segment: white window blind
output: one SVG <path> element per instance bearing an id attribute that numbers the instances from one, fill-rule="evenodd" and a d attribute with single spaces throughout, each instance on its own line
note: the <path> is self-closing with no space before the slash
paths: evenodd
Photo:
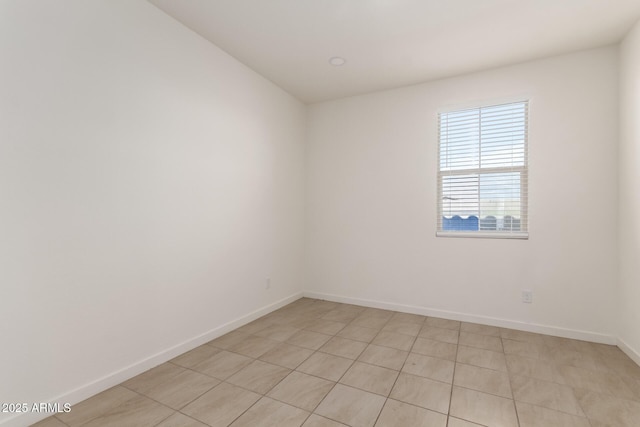
<path id="1" fill-rule="evenodd" d="M 438 235 L 526 238 L 528 222 L 527 209 L 528 184 L 527 179 L 528 101 L 442 113 L 439 114 L 439 126 L 438 221 L 437 225 Z"/>

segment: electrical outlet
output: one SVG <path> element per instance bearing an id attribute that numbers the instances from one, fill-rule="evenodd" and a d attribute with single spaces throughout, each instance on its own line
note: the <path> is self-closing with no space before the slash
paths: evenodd
<path id="1" fill-rule="evenodd" d="M 533 291 L 529 290 L 523 290 L 522 293 L 522 302 L 531 304 L 532 303 L 533 295 Z"/>
<path id="2" fill-rule="evenodd" d="M 271 285 L 271 279 L 269 278 L 266 279 L 265 289 L 270 289 Z"/>

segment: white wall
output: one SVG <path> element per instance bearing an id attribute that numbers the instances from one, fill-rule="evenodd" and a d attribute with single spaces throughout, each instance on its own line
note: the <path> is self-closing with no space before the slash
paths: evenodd
<path id="1" fill-rule="evenodd" d="M 404 88 L 311 105 L 308 112 L 307 262 L 309 271 L 308 290 L 314 295 L 411 311 L 609 342 L 614 332 L 617 239 L 616 235 L 617 47 L 607 47 Z M 498 102 L 522 98 L 530 98 L 530 240 L 508 240 L 436 238 L 437 111 L 442 108 Z M 533 305 L 521 303 L 521 290 L 534 290 Z"/>
<path id="2" fill-rule="evenodd" d="M 0 381 L 0 402 L 42 402 L 79 400 L 225 330 L 225 324 L 299 294 L 302 277 L 303 175 L 305 106 L 147 2 L 140 0 L 70 0 L 66 1 L 6 0 L 0 2 Z M 265 278 L 271 277 L 271 290 L 265 290 Z"/>
<path id="3" fill-rule="evenodd" d="M 640 47 L 640 21 L 623 41 L 620 47 L 620 128 L 619 163 L 619 257 L 620 275 L 619 306 L 620 320 L 619 335 L 622 348 L 626 347 L 629 354 L 635 355 L 636 362 L 640 364 L 640 310 L 638 306 L 640 299 L 640 268 L 638 264 L 640 257 L 640 119 Z"/>

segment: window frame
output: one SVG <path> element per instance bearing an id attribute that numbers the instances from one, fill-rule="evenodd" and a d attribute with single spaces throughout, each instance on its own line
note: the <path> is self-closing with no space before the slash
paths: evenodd
<path id="1" fill-rule="evenodd" d="M 478 103 L 470 105 L 455 106 L 437 111 L 437 165 L 436 172 L 437 176 L 436 231 L 436 237 L 473 238 L 516 239 L 529 239 L 529 139 L 530 134 L 529 127 L 530 120 L 531 100 L 528 96 L 514 99 L 496 100 Z M 526 124 L 524 146 L 524 165 L 504 167 L 459 169 L 442 172 L 441 167 L 441 114 L 460 112 L 467 110 L 478 110 L 505 105 L 519 103 L 527 103 L 525 120 Z M 495 230 L 461 231 L 441 230 L 444 204 L 443 199 L 443 177 L 455 175 L 476 174 L 481 175 L 509 171 L 518 172 L 521 178 L 520 187 L 520 201 L 521 211 L 526 214 L 521 216 L 521 226 L 524 231 L 510 232 Z M 528 191 L 522 191 L 523 187 Z"/>

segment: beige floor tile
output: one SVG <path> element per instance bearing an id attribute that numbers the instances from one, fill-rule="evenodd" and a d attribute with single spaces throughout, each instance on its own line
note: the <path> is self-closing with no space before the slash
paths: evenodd
<path id="1" fill-rule="evenodd" d="M 453 417 L 449 416 L 448 418 L 448 422 L 447 427 L 479 427 L 477 426 L 483 427 L 479 424 L 473 423 L 472 422 Z"/>
<path id="2" fill-rule="evenodd" d="M 609 371 L 596 371 L 588 370 L 567 365 L 561 365 L 557 367 L 568 385 L 574 388 L 581 388 L 626 399 L 634 400 L 636 396 L 634 392 L 627 385 L 615 372 Z"/>
<path id="3" fill-rule="evenodd" d="M 186 368 L 191 368 L 201 362 L 221 351 L 221 350 L 209 345 L 202 345 L 169 361 L 172 363 Z"/>
<path id="4" fill-rule="evenodd" d="M 393 399 L 418 406 L 445 414 L 448 412 L 451 392 L 451 385 L 422 377 L 401 373 L 396 382 L 389 397 Z"/>
<path id="5" fill-rule="evenodd" d="M 279 345 L 280 342 L 253 335 L 251 335 L 241 342 L 237 343 L 229 348 L 228 351 L 241 354 L 253 358 L 257 358 Z"/>
<path id="6" fill-rule="evenodd" d="M 595 371 L 608 371 L 607 367 L 598 355 L 585 353 L 580 351 L 563 349 L 550 348 L 551 357 L 553 362 L 558 365 L 568 365 L 584 369 Z"/>
<path id="7" fill-rule="evenodd" d="M 448 383 L 452 383 L 455 363 L 453 361 L 426 356 L 414 353 L 410 353 L 402 369 L 403 372 L 428 378 Z"/>
<path id="8" fill-rule="evenodd" d="M 347 324 L 347 323 L 333 321 L 321 319 L 315 319 L 308 325 L 304 329 L 328 335 L 334 335 L 341 331 Z"/>
<path id="9" fill-rule="evenodd" d="M 313 305 L 313 303 L 306 304 L 295 302 L 278 309 L 271 313 L 275 313 L 285 315 L 299 315 L 305 311 L 305 309 Z"/>
<path id="10" fill-rule="evenodd" d="M 285 343 L 281 343 L 258 358 L 261 360 L 290 369 L 294 369 L 298 366 L 313 354 L 313 350 L 308 349 Z"/>
<path id="11" fill-rule="evenodd" d="M 391 399 L 388 399 L 375 425 L 377 427 L 446 427 L 447 423 L 447 416 L 439 413 Z"/>
<path id="12" fill-rule="evenodd" d="M 181 410 L 185 414 L 213 427 L 226 427 L 256 402 L 260 399 L 260 395 L 230 384 L 222 383 L 208 392 Z"/>
<path id="13" fill-rule="evenodd" d="M 516 406 L 520 427 L 548 427 L 552 426 L 573 427 L 591 427 L 588 419 L 584 417 L 580 417 L 525 403 L 516 401 Z"/>
<path id="14" fill-rule="evenodd" d="M 425 325 L 448 329 L 456 330 L 460 330 L 460 324 L 461 322 L 453 320 L 446 319 L 434 317 L 428 317 L 425 322 Z"/>
<path id="15" fill-rule="evenodd" d="M 318 407 L 315 412 L 320 415 L 346 424 L 355 427 L 369 427 L 373 426 L 385 402 L 385 398 L 381 396 L 339 384 L 334 387 L 334 388 L 325 398 Z"/>
<path id="16" fill-rule="evenodd" d="M 548 345 L 549 349 L 557 349 L 565 351 L 569 350 L 572 351 L 580 351 L 585 348 L 581 345 L 586 342 L 569 338 L 547 335 L 543 335 L 543 342 Z"/>
<path id="17" fill-rule="evenodd" d="M 306 315 L 302 315 L 297 319 L 291 322 L 287 325 L 295 328 L 299 330 L 305 329 L 308 330 L 313 330 L 309 328 L 317 323 L 323 319 L 310 318 Z M 326 334 L 332 335 L 330 332 Z"/>
<path id="18" fill-rule="evenodd" d="M 319 300 L 315 299 L 313 307 L 320 308 L 325 309 L 323 310 L 329 311 L 339 306 L 340 304 L 335 302 L 324 300 Z"/>
<path id="19" fill-rule="evenodd" d="M 313 311 L 313 304 L 295 307 L 289 306 L 280 309 L 280 313 L 288 316 L 293 318 L 290 323 L 295 323 L 296 320 L 305 319 L 311 319 L 315 320 L 321 315 L 327 312 L 327 310 L 325 310 L 317 316 Z"/>
<path id="20" fill-rule="evenodd" d="M 290 326 L 279 324 L 281 325 L 272 325 L 262 329 L 253 335 L 272 340 L 281 342 L 285 341 L 299 331 L 300 329 Z"/>
<path id="21" fill-rule="evenodd" d="M 611 345 L 596 343 L 589 343 L 594 350 L 604 358 L 608 359 L 617 360 L 623 360 L 628 359 L 628 356 L 619 348 L 615 345 Z"/>
<path id="22" fill-rule="evenodd" d="M 411 350 L 412 352 L 429 356 L 450 360 L 455 360 L 458 347 L 457 345 L 425 338 L 418 337 L 415 342 Z"/>
<path id="23" fill-rule="evenodd" d="M 624 358 L 606 359 L 603 362 L 608 369 L 612 370 L 622 377 L 630 377 L 635 379 L 640 380 L 640 366 L 627 357 Z"/>
<path id="24" fill-rule="evenodd" d="M 279 312 L 281 313 L 273 313 L 265 318 L 270 322 L 275 325 L 282 325 L 291 326 L 297 323 L 302 320 L 306 320 L 295 314 L 285 313 Z"/>
<path id="25" fill-rule="evenodd" d="M 450 415 L 454 417 L 488 426 L 519 427 L 513 400 L 500 397 L 477 391 L 454 386 L 451 401 Z"/>
<path id="26" fill-rule="evenodd" d="M 472 323 L 462 322 L 461 324 L 460 331 L 482 335 L 486 335 L 498 337 L 501 337 L 501 329 L 497 327 L 486 325 Z"/>
<path id="27" fill-rule="evenodd" d="M 591 427 L 625 427 L 617 424 L 612 424 L 611 422 L 595 420 L 590 419 L 589 421 Z"/>
<path id="28" fill-rule="evenodd" d="M 318 349 L 328 341 L 332 336 L 311 331 L 306 330 L 302 330 L 297 333 L 288 339 L 286 343 L 314 350 Z"/>
<path id="29" fill-rule="evenodd" d="M 511 354 L 529 358 L 540 359 L 550 361 L 551 359 L 551 354 L 546 344 L 537 342 L 519 341 L 507 339 L 503 339 L 504 353 L 507 354 Z"/>
<path id="30" fill-rule="evenodd" d="M 291 369 L 294 369 L 307 359 L 313 352 L 313 350 L 303 348 L 283 343 L 276 347 L 261 356 L 259 359 L 271 363 Z"/>
<path id="31" fill-rule="evenodd" d="M 72 427 L 81 425 L 93 419 L 101 416 L 119 407 L 128 401 L 136 398 L 140 395 L 122 386 L 116 386 L 72 406 L 71 412 L 58 414 L 56 416 L 66 424 Z"/>
<path id="32" fill-rule="evenodd" d="M 348 324 L 344 329 L 337 333 L 337 336 L 364 342 L 368 343 L 372 341 L 379 331 L 378 329 L 374 329 L 365 327 L 357 326 L 352 324 Z"/>
<path id="33" fill-rule="evenodd" d="M 222 351 L 199 363 L 192 368 L 194 370 L 219 379 L 224 380 L 250 364 L 253 359 L 242 355 L 226 351 Z"/>
<path id="34" fill-rule="evenodd" d="M 321 301 L 313 298 L 307 297 L 303 297 L 299 299 L 288 305 L 282 308 L 286 308 L 290 307 L 294 309 L 308 310 L 309 308 L 314 306 Z"/>
<path id="35" fill-rule="evenodd" d="M 534 378 L 545 381 L 555 382 L 561 384 L 566 384 L 566 382 L 556 365 L 546 360 L 526 357 L 512 354 L 505 355 L 508 371 L 511 376 L 518 375 Z"/>
<path id="36" fill-rule="evenodd" d="M 310 414 L 298 408 L 274 400 L 267 397 L 263 397 L 246 412 L 230 425 L 233 427 L 298 427 L 302 425 Z"/>
<path id="37" fill-rule="evenodd" d="M 361 355 L 358 360 L 364 362 L 396 370 L 400 370 L 405 362 L 408 352 L 386 347 L 378 346 L 370 344 Z"/>
<path id="38" fill-rule="evenodd" d="M 507 373 L 465 364 L 457 363 L 455 368 L 454 385 L 484 392 L 507 398 L 512 399 L 512 395 L 509 378 Z"/>
<path id="39" fill-rule="evenodd" d="M 390 320 L 395 321 L 411 323 L 415 323 L 421 325 L 425 323 L 426 317 L 421 315 L 407 313 L 395 312 L 392 316 Z"/>
<path id="40" fill-rule="evenodd" d="M 311 306 L 311 307 L 305 310 L 305 315 L 309 318 L 315 319 L 319 319 L 330 311 L 332 310 L 330 309 L 329 309 L 321 307 Z"/>
<path id="41" fill-rule="evenodd" d="M 268 396 L 291 405 L 295 406 L 304 410 L 312 412 L 336 383 L 299 372 L 292 372 L 269 392 Z"/>
<path id="42" fill-rule="evenodd" d="M 594 343 L 588 341 L 580 340 L 572 340 L 573 342 L 573 347 L 575 350 L 583 352 L 597 357 L 601 356 L 600 352 L 594 347 Z"/>
<path id="43" fill-rule="evenodd" d="M 226 334 L 207 343 L 207 344 L 215 347 L 221 349 L 227 350 L 232 346 L 244 340 L 251 335 L 240 330 L 236 330 Z"/>
<path id="44" fill-rule="evenodd" d="M 280 309 L 288 309 L 286 308 L 295 309 L 307 309 L 310 307 L 314 306 L 315 303 L 321 301 L 316 299 L 307 297 L 303 297 L 293 302 L 282 308 Z"/>
<path id="45" fill-rule="evenodd" d="M 289 369 L 265 362 L 256 360 L 226 380 L 230 383 L 248 389 L 257 393 L 264 394 L 270 390 L 291 372 Z"/>
<path id="46" fill-rule="evenodd" d="M 457 362 L 480 367 L 491 369 L 503 372 L 507 372 L 507 368 L 505 355 L 502 353 L 460 345 L 458 349 L 456 360 Z"/>
<path id="47" fill-rule="evenodd" d="M 638 427 L 640 420 L 640 402 L 632 401 L 587 390 L 577 388 L 576 393 L 577 397 L 588 418 L 592 421 L 592 426 L 598 424 L 598 425 L 616 427 Z"/>
<path id="48" fill-rule="evenodd" d="M 511 384 L 515 400 L 579 416 L 585 416 L 575 395 L 572 388 L 564 385 L 521 376 L 511 376 Z"/>
<path id="49" fill-rule="evenodd" d="M 340 383 L 381 395 L 388 396 L 398 376 L 399 372 L 394 370 L 364 363 L 359 362 L 355 362 L 349 369 L 341 379 Z"/>
<path id="50" fill-rule="evenodd" d="M 236 331 L 248 334 L 253 334 L 273 324 L 264 317 L 261 318 L 240 327 Z"/>
<path id="51" fill-rule="evenodd" d="M 380 330 L 388 323 L 389 319 L 387 318 L 378 317 L 367 315 L 365 314 L 357 317 L 352 321 L 351 321 L 349 325 L 354 326 L 364 327 L 372 329 Z"/>
<path id="52" fill-rule="evenodd" d="M 459 336 L 459 332 L 458 330 L 442 328 L 438 327 L 432 326 L 425 324 L 420 331 L 418 337 L 430 339 L 451 344 L 458 344 Z"/>
<path id="53" fill-rule="evenodd" d="M 392 318 L 395 313 L 395 312 L 388 310 L 381 309 L 375 308 L 367 308 L 359 315 L 364 316 L 368 316 L 380 318 L 384 319 L 389 320 Z"/>
<path id="54" fill-rule="evenodd" d="M 158 425 L 157 427 L 207 427 L 207 425 L 185 415 L 177 412 L 171 416 Z"/>
<path id="55" fill-rule="evenodd" d="M 528 342 L 536 342 L 543 343 L 543 336 L 540 334 L 529 332 L 503 328 L 501 331 L 501 337 L 505 339 Z"/>
<path id="56" fill-rule="evenodd" d="M 67 425 L 59 420 L 53 416 L 51 416 L 43 420 L 32 425 L 31 427 L 67 427 Z"/>
<path id="57" fill-rule="evenodd" d="M 360 314 L 366 311 L 367 309 L 366 307 L 354 304 L 340 304 L 342 305 L 338 307 L 339 310 L 347 312 L 351 312 L 359 315 Z"/>
<path id="58" fill-rule="evenodd" d="M 640 380 L 637 379 L 629 376 L 620 377 L 622 380 L 627 386 L 634 394 L 634 396 L 632 400 L 635 400 L 640 401 Z"/>
<path id="59" fill-rule="evenodd" d="M 320 319 L 318 317 L 324 313 L 324 312 L 317 315 L 314 312 L 312 308 L 306 308 L 300 307 L 293 310 L 289 313 L 292 318 L 289 322 L 284 324 L 300 329 L 303 329 Z"/>
<path id="60" fill-rule="evenodd" d="M 333 337 L 319 349 L 319 351 L 351 359 L 356 359 L 364 350 L 367 346 L 367 344 L 362 342 L 339 337 Z"/>
<path id="61" fill-rule="evenodd" d="M 415 336 L 405 335 L 398 333 L 388 332 L 383 330 L 376 336 L 372 342 L 372 344 L 394 348 L 401 350 L 408 351 L 411 349 L 415 340 Z"/>
<path id="62" fill-rule="evenodd" d="M 89 427 L 150 427 L 155 426 L 165 419 L 172 415 L 174 411 L 148 398 L 138 395 L 138 396 L 125 402 L 114 410 L 108 412 L 82 425 Z"/>
<path id="63" fill-rule="evenodd" d="M 349 427 L 344 424 L 328 419 L 329 418 L 322 417 L 316 414 L 312 414 L 303 425 L 302 427 Z"/>
<path id="64" fill-rule="evenodd" d="M 122 383 L 123 386 L 140 393 L 145 394 L 148 390 L 156 387 L 170 381 L 179 374 L 186 371 L 185 368 L 169 363 L 163 363 Z"/>
<path id="65" fill-rule="evenodd" d="M 418 324 L 409 322 L 395 321 L 391 320 L 382 328 L 382 332 L 383 331 L 401 334 L 413 336 L 413 337 L 417 336 L 421 329 L 421 324 Z"/>
<path id="66" fill-rule="evenodd" d="M 336 309 L 327 313 L 320 318 L 326 320 L 343 323 L 348 323 L 358 316 L 358 314 L 350 311 L 346 311 L 338 309 Z"/>
<path id="67" fill-rule="evenodd" d="M 155 385 L 154 387 L 148 388 L 140 392 L 148 397 L 169 407 L 176 410 L 180 409 L 220 383 L 217 379 L 190 370 L 186 370 L 171 378 Z"/>
<path id="68" fill-rule="evenodd" d="M 316 352 L 311 356 L 295 370 L 323 378 L 334 382 L 338 381 L 349 368 L 353 362 L 353 360 L 319 352 Z"/>
<path id="69" fill-rule="evenodd" d="M 492 336 L 482 335 L 465 332 L 460 332 L 459 343 L 461 345 L 499 352 L 503 352 L 502 342 L 500 338 Z"/>
<path id="70" fill-rule="evenodd" d="M 550 349 L 570 350 L 575 351 L 587 351 L 592 348 L 587 342 L 563 337 L 553 336 L 547 335 L 543 335 L 543 342 L 548 345 Z"/>

